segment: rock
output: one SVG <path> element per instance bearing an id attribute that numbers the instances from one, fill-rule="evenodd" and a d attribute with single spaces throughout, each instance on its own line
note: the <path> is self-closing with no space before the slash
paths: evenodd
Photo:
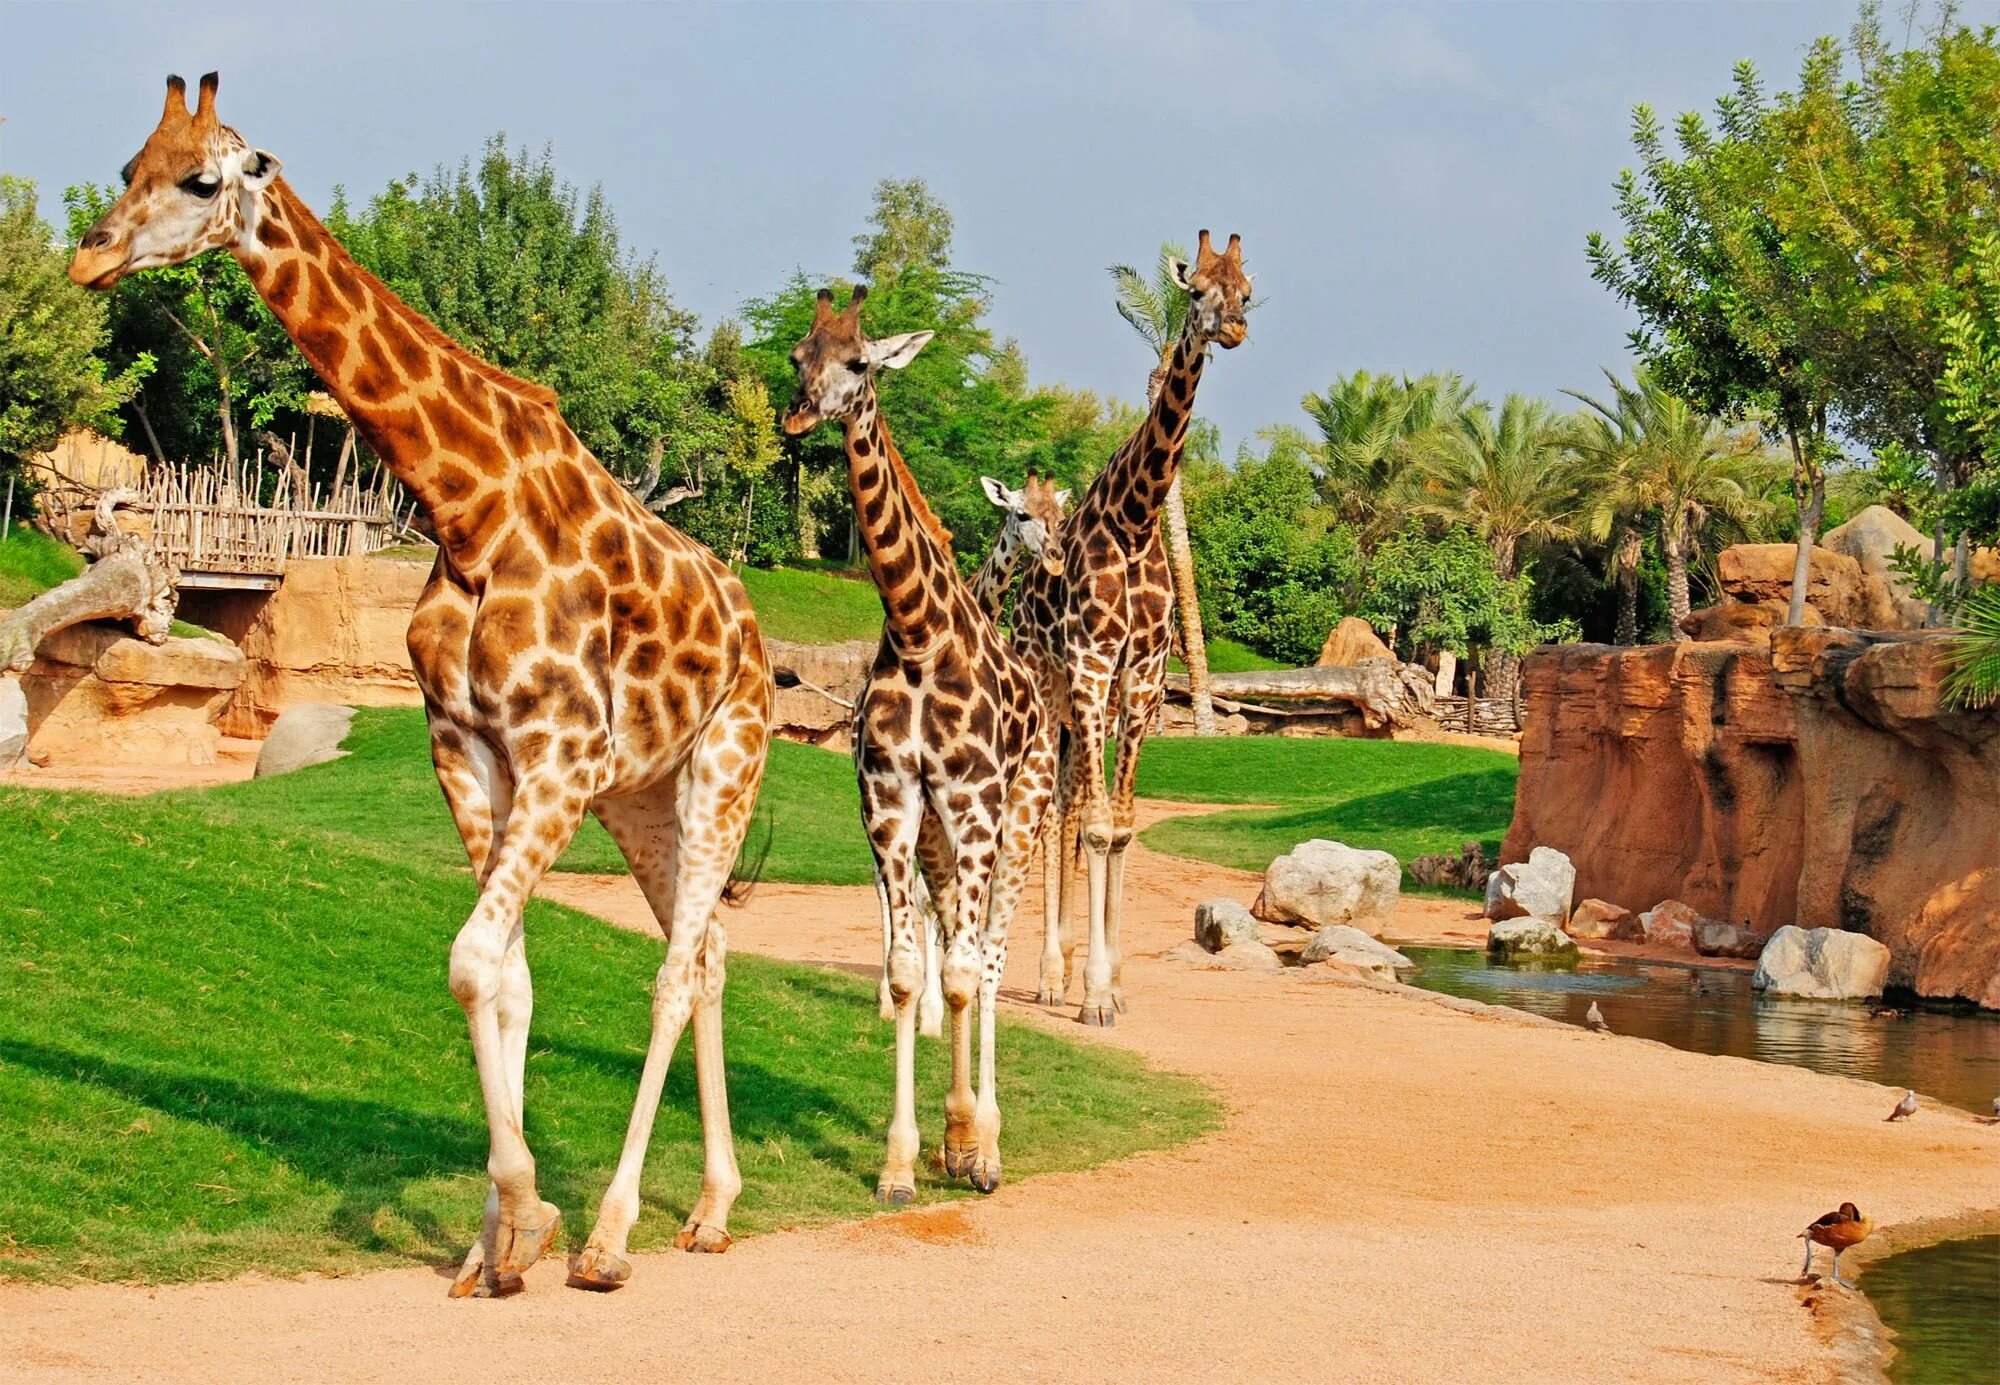
<path id="1" fill-rule="evenodd" d="M 1752 603 L 1726 598 L 1716 605 L 1691 612 L 1680 624 L 1681 631 L 1696 642 L 1727 642 L 1752 644 L 1768 650 L 1772 631 L 1786 624 L 1789 604 L 1763 602 Z M 1804 610 L 1802 624 L 1810 626 L 1819 626 L 1824 624 L 1817 610 L 1809 605 Z"/>
<path id="2" fill-rule="evenodd" d="M 1693 929 L 1693 946 L 1700 955 L 1748 959 L 1760 956 L 1770 937 L 1769 933 L 1744 925 L 1709 919 L 1700 919 Z"/>
<path id="3" fill-rule="evenodd" d="M 1904 628 L 1891 590 L 1884 580 L 1866 573 L 1855 559 L 1816 545 L 1811 552 L 1808 573 L 1807 600 L 1827 625 L 1875 630 Z M 1724 549 L 1717 560 L 1722 591 L 1739 601 L 1788 608 L 1797 551 L 1795 544 L 1737 544 Z"/>
<path id="4" fill-rule="evenodd" d="M 1536 846 L 1524 860 L 1497 868 L 1487 882 L 1485 917 L 1501 920 L 1524 916 L 1548 920 L 1560 926 L 1567 919 L 1577 875 L 1567 855 L 1549 846 Z"/>
<path id="5" fill-rule="evenodd" d="M 1315 667 L 1356 665 L 1367 659 L 1393 659 L 1393 654 L 1367 621 L 1357 616 L 1346 616 L 1337 623 L 1327 637 L 1315 662 Z"/>
<path id="6" fill-rule="evenodd" d="M 1505 961 L 1520 957 L 1553 956 L 1573 956 L 1578 952 L 1575 943 L 1552 921 L 1527 916 L 1518 916 L 1494 922 L 1490 927 L 1486 947 L 1489 956 Z"/>
<path id="7" fill-rule="evenodd" d="M 1691 906 L 1679 900 L 1670 899 L 1661 902 L 1639 916 L 1642 940 L 1649 945 L 1694 949 L 1695 930 L 1698 924 L 1709 921 Z"/>
<path id="8" fill-rule="evenodd" d="M 1333 962 L 1360 969 L 1393 981 L 1398 969 L 1413 969 L 1416 964 L 1399 952 L 1362 931 L 1349 925 L 1332 924 L 1319 929 L 1298 956 L 1301 964 Z"/>
<path id="9" fill-rule="evenodd" d="M 1911 547 L 1927 562 L 1935 554 L 1935 542 L 1889 508 L 1872 504 L 1819 538 L 1818 546 L 1854 559 L 1865 573 L 1882 582 L 1888 589 L 1902 628 L 1921 629 L 1929 615 L 1925 603 L 1915 597 L 1905 580 L 1891 569 L 1890 558 L 1897 546 Z"/>
<path id="10" fill-rule="evenodd" d="M 235 645 L 220 639 L 170 637 L 157 646 L 133 637 L 116 625 L 92 622 L 55 630 L 40 641 L 37 658 L 17 684 L 27 703 L 26 723 L 33 738 L 29 753 L 35 763 L 91 762 L 142 765 L 214 765 L 222 741 L 217 722 L 245 674 L 245 660 Z"/>
<path id="11" fill-rule="evenodd" d="M 1802 929 L 1789 924 L 1777 930 L 1763 950 L 1752 978 L 1753 988 L 1781 996 L 1816 999 L 1862 999 L 1881 995 L 1887 983 L 1891 964 L 1890 949 L 1862 934 L 1827 928 Z"/>
<path id="12" fill-rule="evenodd" d="M 1284 968 L 1283 960 L 1273 948 L 1257 940 L 1246 940 L 1238 942 L 1219 953 L 1213 954 L 1211 960 L 1214 965 L 1230 969 L 1253 970 L 1276 970 Z"/>
<path id="13" fill-rule="evenodd" d="M 1211 899 L 1198 905 L 1195 915 L 1195 939 L 1206 951 L 1219 952 L 1242 941 L 1261 941 L 1257 921 L 1250 911 L 1235 901 L 1227 899 Z"/>
<path id="14" fill-rule="evenodd" d="M 264 778 L 341 758 L 348 754 L 342 747 L 355 715 L 355 708 L 329 703 L 302 703 L 288 709 L 277 718 L 260 749 L 253 777 Z"/>
<path id="15" fill-rule="evenodd" d="M 1272 923 L 1303 924 L 1315 927 L 1390 917 L 1399 903 L 1401 868 L 1395 857 L 1388 852 L 1356 849 L 1334 841 L 1314 838 L 1273 861 L 1251 912 L 1258 918 Z"/>
<path id="16" fill-rule="evenodd" d="M 1481 842 L 1466 842 L 1457 856 L 1442 853 L 1421 856 L 1412 860 L 1407 867 L 1412 879 L 1419 884 L 1484 891 L 1493 871 L 1486 860 Z"/>
<path id="17" fill-rule="evenodd" d="M 0 675 L 0 768 L 12 767 L 26 758 L 29 732 L 27 699 L 18 677 L 11 675 Z"/>
<path id="18" fill-rule="evenodd" d="M 1630 910 L 1597 898 L 1587 898 L 1575 906 L 1564 929 L 1573 939 L 1638 941 L 1643 939 L 1643 927 L 1638 917 Z"/>

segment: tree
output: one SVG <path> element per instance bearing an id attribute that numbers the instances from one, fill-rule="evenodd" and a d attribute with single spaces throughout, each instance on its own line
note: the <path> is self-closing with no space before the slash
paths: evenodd
<path id="1" fill-rule="evenodd" d="M 1150 407 L 1165 381 L 1172 353 L 1184 330 L 1189 306 L 1189 292 L 1181 287 L 1175 272 L 1176 262 L 1186 262 L 1185 249 L 1164 242 L 1150 276 L 1125 263 L 1110 267 L 1116 309 L 1154 353 L 1156 364 L 1148 376 L 1147 401 Z M 1218 734 L 1182 479 L 1177 471 L 1164 502 L 1168 551 L 1179 610 L 1184 660 L 1187 666 L 1195 730 L 1198 737 Z"/>
<path id="2" fill-rule="evenodd" d="M 1501 663 L 1510 663 L 1543 639 L 1574 637 L 1569 627 L 1541 625 L 1529 614 L 1530 585 L 1526 577 L 1502 578 L 1497 572 L 1490 549 L 1465 528 L 1451 529 L 1434 538 L 1414 524 L 1388 537 L 1373 553 L 1357 612 L 1377 629 L 1391 632 L 1398 650 L 1407 650 L 1414 661 L 1431 650 L 1449 650 L 1462 658 L 1481 648 L 1493 651 Z M 1491 690 L 1495 696 L 1512 696 L 1497 687 Z"/>
<path id="3" fill-rule="evenodd" d="M 950 211 L 930 191 L 924 178 L 884 179 L 877 184 L 869 224 L 874 229 L 854 236 L 855 255 L 852 272 L 879 287 L 886 280 L 912 269 L 936 273 L 948 270 L 954 224 Z"/>
<path id="4" fill-rule="evenodd" d="M 1620 643 L 1633 643 L 1636 636 L 1638 532 L 1633 520 L 1644 515 L 1654 518 L 1668 571 L 1669 618 L 1678 639 L 1681 621 L 1690 613 L 1688 561 L 1711 520 L 1750 522 L 1759 503 L 1756 473 L 1767 465 L 1755 429 L 1730 429 L 1664 388 L 1642 370 L 1631 385 L 1606 372 L 1613 394 L 1610 404 L 1576 391 L 1564 391 L 1586 404 L 1597 416 L 1576 436 L 1577 449 L 1600 464 L 1590 479 L 1586 529 L 1600 542 L 1620 529 L 1616 549 L 1620 581 Z"/>
<path id="5" fill-rule="evenodd" d="M 1323 394 L 1307 394 L 1301 402 L 1320 436 L 1311 451 L 1321 471 L 1323 492 L 1345 520 L 1359 525 L 1367 537 L 1380 537 L 1401 524 L 1411 468 L 1437 445 L 1472 399 L 1472 387 L 1455 373 L 1428 374 L 1421 377 L 1373 375 L 1364 370 L 1335 380 Z"/>
<path id="6" fill-rule="evenodd" d="M 117 431 L 116 408 L 130 394 L 151 362 L 138 361 L 109 379 L 100 352 L 108 339 L 107 306 L 103 298 L 71 285 L 66 276 L 67 259 L 38 213 L 33 183 L 0 175 L 0 461 L 13 465 L 52 446 L 66 431 L 86 425 Z"/>

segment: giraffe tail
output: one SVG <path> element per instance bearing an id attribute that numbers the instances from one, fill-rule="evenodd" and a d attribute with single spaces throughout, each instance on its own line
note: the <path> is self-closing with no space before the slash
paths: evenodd
<path id="1" fill-rule="evenodd" d="M 747 841 L 741 850 L 721 897 L 721 903 L 734 907 L 740 907 L 749 901 L 765 870 L 774 834 L 772 818 L 767 810 L 760 810 L 757 815 L 763 829 L 760 838 L 753 849 Z"/>

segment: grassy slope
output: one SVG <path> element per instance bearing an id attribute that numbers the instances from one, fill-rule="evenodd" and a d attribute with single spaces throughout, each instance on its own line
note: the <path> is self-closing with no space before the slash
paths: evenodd
<path id="1" fill-rule="evenodd" d="M 0 545 L 0 608 L 18 607 L 42 592 L 76 575 L 83 567 L 82 557 L 73 550 L 36 530 L 16 522 Z"/>
<path id="2" fill-rule="evenodd" d="M 448 941 L 474 900 L 469 878 L 393 815 L 396 794 L 318 775 L 329 801 L 315 804 L 308 770 L 282 796 L 188 795 L 139 801 L 0 788 L 0 1108 L 10 1113 L 0 1145 L 0 1277 L 164 1280 L 453 1259 L 474 1233 L 483 1196 L 484 1130 L 462 1017 L 444 985 Z M 890 1031 L 876 1020 L 872 985 L 859 977 L 743 957 L 733 958 L 727 1012 L 732 1104 L 746 1188 L 733 1225 L 749 1232 L 867 1213 L 888 1105 Z M 658 943 L 539 902 L 527 919 L 538 993 L 528 1071 L 529 1128 L 544 1185 L 580 1239 L 615 1161 L 642 1057 Z M 1000 1038 L 1009 1176 L 1084 1165 L 1189 1138 L 1215 1123 L 1215 1105 L 1190 1082 L 1145 1072 L 1129 1055 L 1054 1038 L 1003 1020 Z M 699 1182 L 699 1131 L 685 1043 L 659 1121 L 635 1245 L 670 1239 Z M 941 1120 L 943 1049 L 925 1042 L 918 1072 L 927 1131 Z M 315 824 L 363 805 L 392 813 L 380 844 Z M 926 1177 L 925 1196 L 960 1195 Z"/>
<path id="3" fill-rule="evenodd" d="M 1512 814 L 1518 763 L 1502 752 L 1457 746 L 1382 741 L 1259 738 L 1199 741 L 1180 739 L 1149 742 L 1142 761 L 1138 788 L 1142 796 L 1222 803 L 1261 803 L 1272 807 L 1161 822 L 1143 835 L 1147 844 L 1160 850 L 1257 871 L 1301 841 L 1318 836 L 1360 847 L 1388 850 L 1404 861 L 1432 851 L 1455 851 L 1463 841 L 1478 839 L 1493 857 Z"/>
<path id="4" fill-rule="evenodd" d="M 820 570 L 793 568 L 763 569 L 738 569 L 766 637 L 790 642 L 825 643 L 877 638 L 881 632 L 884 612 L 872 583 Z"/>
<path id="5" fill-rule="evenodd" d="M 1208 639 L 1206 646 L 1211 674 L 1219 674 L 1279 669 L 1287 666 L 1246 645 L 1225 636 Z M 1170 658 L 1170 669 L 1175 672 L 1186 673 L 1185 666 L 1178 657 Z"/>

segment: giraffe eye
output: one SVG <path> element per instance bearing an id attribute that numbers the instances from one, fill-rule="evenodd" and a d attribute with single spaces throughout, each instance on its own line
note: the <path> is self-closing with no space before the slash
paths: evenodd
<path id="1" fill-rule="evenodd" d="M 864 358 L 859 358 L 848 362 L 848 368 L 853 372 L 857 374 L 862 374 L 866 372 L 868 368 L 868 361 Z"/>
<path id="2" fill-rule="evenodd" d="M 212 198 L 219 189 L 220 180 L 203 172 L 191 175 L 180 182 L 181 189 L 193 196 L 203 199 Z"/>

